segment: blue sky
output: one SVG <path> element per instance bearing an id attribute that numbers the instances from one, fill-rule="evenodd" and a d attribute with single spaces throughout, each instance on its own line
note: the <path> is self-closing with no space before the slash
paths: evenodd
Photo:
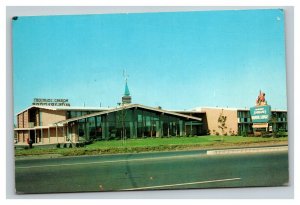
<path id="1" fill-rule="evenodd" d="M 266 99 L 273 109 L 287 109 L 284 29 L 284 14 L 282 10 L 274 9 L 272 10 L 249 10 L 154 13 L 86 15 L 22 17 L 13 22 L 13 59 L 14 105 L 15 113 L 20 111 L 31 105 L 33 98 L 68 98 L 72 106 L 100 106 L 116 106 L 121 100 L 124 90 L 123 70 L 126 69 L 129 76 L 128 83 L 133 102 L 150 106 L 160 106 L 166 109 L 182 110 L 197 107 L 213 106 L 226 107 L 249 107 L 254 106 L 256 98 L 260 89 L 266 93 Z"/>

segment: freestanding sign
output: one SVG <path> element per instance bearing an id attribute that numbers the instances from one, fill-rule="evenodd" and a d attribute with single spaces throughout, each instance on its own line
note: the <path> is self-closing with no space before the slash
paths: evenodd
<path id="1" fill-rule="evenodd" d="M 251 118 L 253 123 L 268 123 L 271 118 L 271 106 L 267 105 L 263 105 L 265 106 L 261 106 L 251 107 L 250 110 Z"/>

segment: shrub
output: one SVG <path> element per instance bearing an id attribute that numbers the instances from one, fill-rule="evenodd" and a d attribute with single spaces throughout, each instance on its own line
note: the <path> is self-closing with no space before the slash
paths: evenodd
<path id="1" fill-rule="evenodd" d="M 67 148 L 67 144 L 65 144 L 64 143 L 63 148 Z"/>
<path id="2" fill-rule="evenodd" d="M 276 133 L 275 132 L 271 133 L 269 133 L 264 131 L 260 133 L 262 134 L 261 135 L 263 138 L 276 137 Z"/>
<path id="3" fill-rule="evenodd" d="M 59 142 L 56 146 L 56 148 L 60 148 L 60 144 Z"/>
<path id="4" fill-rule="evenodd" d="M 219 136 L 219 132 L 214 133 L 218 136 Z"/>
<path id="5" fill-rule="evenodd" d="M 69 148 L 72 148 L 73 147 L 71 143 L 69 144 Z"/>
<path id="6" fill-rule="evenodd" d="M 275 132 L 273 136 L 273 137 L 278 138 L 287 136 L 287 132 L 281 131 L 277 131 L 279 132 Z"/>

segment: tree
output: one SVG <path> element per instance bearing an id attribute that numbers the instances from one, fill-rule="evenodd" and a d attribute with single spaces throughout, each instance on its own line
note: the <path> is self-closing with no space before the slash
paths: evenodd
<path id="1" fill-rule="evenodd" d="M 223 108 L 222 111 L 219 116 L 218 121 L 218 125 L 219 123 L 218 128 L 220 128 L 222 131 L 222 142 L 223 140 L 223 135 L 224 137 L 225 133 L 227 134 L 226 132 L 227 126 L 226 124 L 227 116 L 223 115 Z"/>
<path id="2" fill-rule="evenodd" d="M 276 119 L 278 119 L 277 114 L 278 113 L 272 113 L 270 121 L 271 125 L 272 125 L 272 129 L 273 137 L 276 137 L 277 131 L 278 131 L 277 126 L 277 124 L 278 120 Z"/>

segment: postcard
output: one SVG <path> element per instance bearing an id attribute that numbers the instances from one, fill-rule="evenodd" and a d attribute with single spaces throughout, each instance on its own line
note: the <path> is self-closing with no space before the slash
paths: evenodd
<path id="1" fill-rule="evenodd" d="M 245 10 L 188 11 L 182 12 L 163 12 L 40 16 L 16 16 L 11 19 L 12 29 L 14 113 L 15 182 L 16 194 L 23 194 L 157 190 L 287 186 L 289 182 L 287 89 L 286 85 L 285 18 L 284 9 L 250 9 Z"/>

